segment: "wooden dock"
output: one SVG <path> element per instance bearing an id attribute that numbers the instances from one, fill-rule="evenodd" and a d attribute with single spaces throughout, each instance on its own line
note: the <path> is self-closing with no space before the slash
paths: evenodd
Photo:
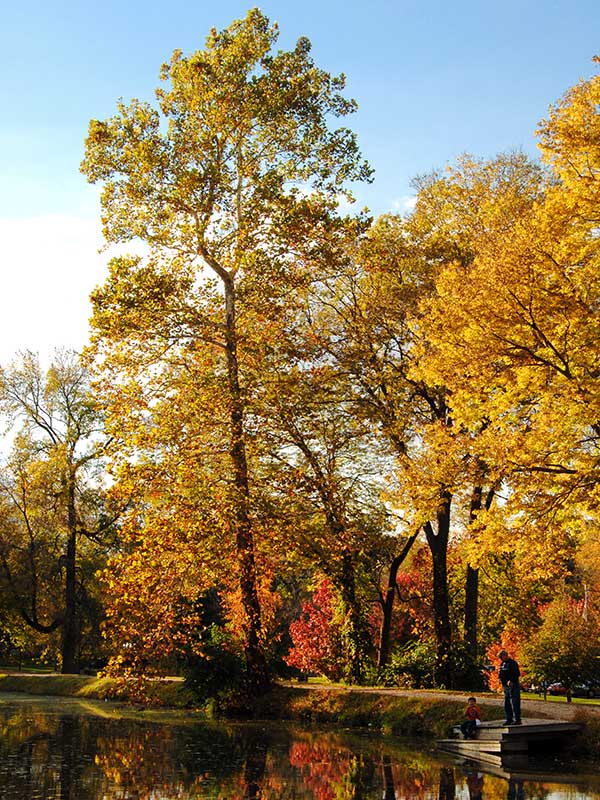
<path id="1" fill-rule="evenodd" d="M 577 723 L 542 719 L 523 719 L 523 724 L 519 726 L 507 726 L 496 721 L 482 723 L 477 729 L 475 739 L 463 739 L 459 725 L 454 730 L 454 738 L 438 740 L 438 746 L 443 750 L 497 765 L 501 765 L 507 757 L 513 760 L 526 759 L 530 753 L 563 747 L 579 733 L 583 726 Z"/>

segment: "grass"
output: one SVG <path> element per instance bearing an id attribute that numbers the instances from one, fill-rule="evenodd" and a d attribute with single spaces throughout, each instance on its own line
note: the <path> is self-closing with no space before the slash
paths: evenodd
<path id="1" fill-rule="evenodd" d="M 600 698 L 584 698 L 574 697 L 571 702 L 574 704 L 583 704 L 590 705 L 588 704 L 600 705 Z M 542 701 L 544 700 L 544 696 L 536 693 L 522 692 L 521 694 L 522 698 L 526 699 Z M 548 694 L 545 699 L 547 702 L 553 702 L 566 703 L 566 696 L 562 695 L 552 695 Z"/>
<path id="2" fill-rule="evenodd" d="M 269 694 L 231 707 L 226 712 L 228 716 L 241 716 L 266 719 L 282 719 L 306 723 L 329 724 L 352 728 L 367 728 L 403 736 L 446 737 L 453 726 L 462 719 L 465 702 L 432 698 L 422 694 L 406 697 L 361 692 L 348 687 L 343 692 L 322 688 L 313 692 L 289 686 L 275 686 Z M 135 686 L 114 679 L 79 675 L 0 674 L 0 692 L 19 692 L 31 695 L 52 695 L 82 699 L 119 700 L 147 707 L 194 708 L 194 698 L 180 681 L 147 681 L 142 699 Z M 487 719 L 498 718 L 503 712 L 496 706 L 488 706 L 485 711 Z M 482 697 L 481 705 L 485 708 L 485 701 Z"/>
<path id="3" fill-rule="evenodd" d="M 24 663 L 19 668 L 9 664 L 0 664 L 0 673 L 15 673 L 18 669 L 18 673 L 28 673 L 51 674 L 52 670 L 48 667 L 35 664 Z"/>
<path id="4" fill-rule="evenodd" d="M 271 719 L 282 719 L 319 724 L 333 724 L 349 728 L 367 728 L 400 736 L 437 738 L 449 736 L 450 729 L 463 719 L 464 702 L 430 697 L 421 694 L 410 696 L 381 695 L 376 692 L 367 693 L 349 688 L 344 692 L 322 689 L 315 693 L 289 686 L 275 686 L 269 694 L 252 702 L 252 716 Z M 482 699 L 481 704 L 487 720 L 503 717 L 503 710 L 497 706 L 487 706 Z"/>
<path id="5" fill-rule="evenodd" d="M 268 694 L 230 707 L 224 714 L 232 718 L 247 717 L 257 719 L 284 720 L 306 724 L 328 725 L 352 729 L 364 728 L 401 737 L 432 739 L 447 737 L 453 727 L 463 719 L 465 701 L 429 695 L 426 691 L 403 696 L 365 692 L 347 687 L 342 691 L 322 685 L 316 691 L 291 685 L 276 685 Z M 110 678 L 76 675 L 0 673 L 0 692 L 18 692 L 30 695 L 72 697 L 81 700 L 115 700 L 124 702 L 137 711 L 148 709 L 147 714 L 154 713 L 151 709 L 166 709 L 188 717 L 190 722 L 197 718 L 198 712 L 204 713 L 181 681 L 169 680 L 147 681 L 142 697 L 136 685 Z M 578 744 L 579 753 L 596 759 L 600 754 L 600 718 L 589 718 L 583 706 L 578 714 L 587 727 Z M 486 703 L 486 696 L 482 694 L 478 698 L 485 720 L 501 719 L 504 715 L 502 705 Z M 564 697 L 549 697 L 550 702 L 566 702 Z M 525 698 L 541 700 L 538 695 L 526 692 Z M 577 698 L 574 703 L 590 702 Z"/>
<path id="6" fill-rule="evenodd" d="M 101 700 L 117 700 L 153 706 L 166 706 L 174 708 L 188 708 L 194 704 L 194 698 L 181 681 L 148 681 L 142 686 L 109 678 L 80 675 L 73 675 L 0 673 L 0 692 L 14 692 L 35 695 L 49 695 Z"/>

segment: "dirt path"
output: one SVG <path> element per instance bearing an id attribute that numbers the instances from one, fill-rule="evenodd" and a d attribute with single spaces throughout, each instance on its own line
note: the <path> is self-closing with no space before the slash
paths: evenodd
<path id="1" fill-rule="evenodd" d="M 542 718 L 566 721 L 570 721 L 582 715 L 593 716 L 600 716 L 600 705 L 579 701 L 575 703 L 568 703 L 564 700 L 533 700 L 522 698 L 522 705 L 523 719 L 532 718 Z M 383 695 L 388 695 L 406 697 L 425 697 L 435 699 L 452 700 L 465 703 L 470 693 L 464 692 L 456 693 L 431 690 L 408 690 L 378 687 L 348 687 L 332 685 L 289 683 L 284 684 L 300 690 L 317 691 L 362 692 Z M 478 701 L 483 705 L 503 706 L 503 697 L 498 694 L 486 692 L 477 694 Z"/>

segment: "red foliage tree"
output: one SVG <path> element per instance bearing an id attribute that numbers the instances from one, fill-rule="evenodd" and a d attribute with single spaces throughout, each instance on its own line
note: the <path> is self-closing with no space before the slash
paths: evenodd
<path id="1" fill-rule="evenodd" d="M 486 653 L 487 663 L 495 666 L 495 670 L 488 674 L 488 680 L 489 688 L 493 691 L 500 691 L 501 687 L 498 675 L 498 669 L 500 662 L 498 654 L 502 650 L 506 650 L 509 656 L 520 663 L 521 659 L 521 644 L 515 631 L 508 628 L 505 628 L 502 634 L 500 643 L 496 643 L 487 648 Z M 521 681 L 524 681 L 524 674 L 521 668 Z"/>
<path id="2" fill-rule="evenodd" d="M 310 600 L 304 603 L 299 619 L 290 625 L 290 633 L 293 644 L 285 660 L 288 665 L 295 667 L 305 673 L 317 674 L 333 680 L 340 680 L 344 668 L 341 619 L 337 618 L 336 599 L 331 583 L 328 579 L 322 579 Z"/>

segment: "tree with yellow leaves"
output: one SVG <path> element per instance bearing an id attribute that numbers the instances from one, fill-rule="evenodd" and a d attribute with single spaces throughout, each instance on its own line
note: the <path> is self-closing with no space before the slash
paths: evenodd
<path id="1" fill-rule="evenodd" d="M 597 517 L 598 499 L 598 305 L 599 299 L 598 196 L 600 79 L 596 76 L 570 89 L 539 126 L 540 144 L 547 170 L 530 172 L 529 187 L 518 204 L 509 192 L 503 200 L 491 186 L 481 196 L 481 207 L 486 209 L 485 221 L 470 259 L 445 259 L 436 275 L 434 292 L 422 302 L 417 322 L 425 335 L 417 373 L 429 382 L 447 387 L 448 409 L 456 430 L 503 491 L 504 502 L 489 513 L 478 511 L 472 523 L 468 554 L 474 564 L 510 560 L 513 582 L 534 587 L 538 602 L 548 601 L 559 582 L 573 579 L 573 567 L 581 541 L 589 535 L 589 520 Z M 484 166 L 490 173 L 495 167 L 493 160 Z"/>
<path id="2" fill-rule="evenodd" d="M 320 336 L 331 339 L 330 351 L 347 375 L 358 414 L 376 425 L 379 434 L 396 454 L 399 485 L 390 500 L 401 510 L 407 536 L 421 529 L 431 550 L 433 566 L 432 590 L 437 649 L 436 682 L 449 686 L 453 682 L 452 641 L 447 555 L 452 529 L 472 524 L 481 508 L 491 506 L 501 479 L 498 473 L 492 472 L 479 453 L 472 435 L 455 424 L 450 405 L 451 394 L 445 382 L 427 373 L 425 356 L 429 353 L 429 319 L 426 307 L 442 271 L 451 266 L 467 271 L 487 238 L 500 236 L 523 207 L 531 206 L 539 194 L 540 170 L 519 154 L 508 154 L 488 164 L 465 157 L 446 175 L 434 174 L 417 180 L 417 206 L 409 217 L 383 216 L 369 231 L 358 252 L 354 271 L 348 269 L 330 289 L 327 306 L 335 310 Z M 477 655 L 477 572 L 468 565 L 464 635 L 475 662 Z M 440 329 L 444 329 L 443 308 L 440 308 Z"/>
<path id="3" fill-rule="evenodd" d="M 202 375 L 203 358 L 220 364 L 210 372 L 220 383 L 224 427 L 214 431 L 213 448 L 228 450 L 228 490 L 221 511 L 228 542 L 234 541 L 241 600 L 245 616 L 245 651 L 250 685 L 259 692 L 269 684 L 263 648 L 257 580 L 255 531 L 253 523 L 249 404 L 253 394 L 253 373 L 260 369 L 261 357 L 288 302 L 289 292 L 307 277 L 299 266 L 303 258 L 319 247 L 322 232 L 338 224 L 336 200 L 349 180 L 369 179 L 370 169 L 360 158 L 354 135 L 346 129 L 329 130 L 329 119 L 353 113 L 356 104 L 343 96 L 344 76 L 332 77 L 312 63 L 309 41 L 302 37 L 291 51 L 272 52 L 279 32 L 257 8 L 222 32 L 211 31 L 205 49 L 186 57 L 178 50 L 160 72 L 165 86 L 157 90 L 157 107 L 136 100 L 118 106 L 117 114 L 106 121 L 91 121 L 82 169 L 90 181 L 101 183 L 104 232 L 107 243 L 143 240 L 151 248 L 149 258 L 114 260 L 107 285 L 95 293 L 96 353 L 114 388 L 111 403 L 130 417 L 136 413 L 135 388 L 140 383 L 160 383 L 160 374 L 189 369 Z M 208 415 L 200 377 L 196 404 Z"/>
<path id="4" fill-rule="evenodd" d="M 583 508 L 595 515 L 598 503 L 598 440 L 600 412 L 598 301 L 600 296 L 598 227 L 600 148 L 598 143 L 600 79 L 597 75 L 571 89 L 540 126 L 540 147 L 550 170 L 535 202 L 523 208 L 499 237 L 485 237 L 478 253 L 466 270 L 452 263 L 439 273 L 435 295 L 426 309 L 430 347 L 422 363 L 432 378 L 450 386 L 452 414 L 464 429 L 474 433 L 485 419 L 485 426 L 479 441 L 484 458 L 511 486 L 511 502 L 504 512 L 523 531 L 531 528 L 522 521 L 536 519 L 546 527 L 557 521 L 557 511 L 565 519 L 564 507 L 571 506 L 570 518 L 577 518 Z"/>

